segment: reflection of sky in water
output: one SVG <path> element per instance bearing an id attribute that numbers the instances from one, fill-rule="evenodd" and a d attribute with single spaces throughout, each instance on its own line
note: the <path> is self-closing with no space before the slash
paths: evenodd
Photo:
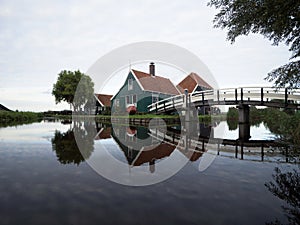
<path id="1" fill-rule="evenodd" d="M 61 132 L 65 132 L 70 128 L 70 124 L 66 125 L 59 123 L 43 122 L 43 121 L 39 123 L 35 123 L 27 125 L 20 125 L 12 127 L 2 128 L 0 128 L 0 142 L 4 140 L 6 141 L 15 142 L 49 142 L 53 136 L 55 132 L 55 130 L 60 130 Z"/>
<path id="2" fill-rule="evenodd" d="M 103 151 L 107 151 L 110 154 L 116 159 L 124 163 L 127 163 L 127 160 L 124 154 L 120 150 L 120 148 L 114 140 L 113 138 L 108 138 L 110 139 L 99 140 L 101 141 L 96 141 L 94 147 L 93 157 L 100 156 L 104 154 Z"/>
<path id="3" fill-rule="evenodd" d="M 239 134 L 239 130 L 238 129 L 234 130 L 229 130 L 229 128 L 226 121 L 221 121 L 214 129 L 214 138 L 231 139 L 238 139 Z M 268 128 L 265 127 L 263 123 L 262 123 L 257 126 L 251 126 L 250 131 L 251 139 L 249 140 L 265 140 L 272 139 L 276 136 L 270 132 Z"/>

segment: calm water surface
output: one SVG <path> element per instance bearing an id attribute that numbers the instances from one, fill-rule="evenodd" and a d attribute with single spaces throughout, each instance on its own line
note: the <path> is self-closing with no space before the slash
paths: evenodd
<path id="1" fill-rule="evenodd" d="M 245 154 L 242 161 L 240 151 L 235 158 L 234 146 L 222 146 L 218 156 L 216 149 L 207 145 L 204 154 L 215 154 L 216 158 L 210 166 L 201 173 L 198 169 L 203 154 L 199 154 L 174 176 L 163 182 L 149 186 L 139 187 L 124 186 L 110 181 L 97 174 L 87 163 L 77 149 L 72 130 L 72 124 L 52 123 L 41 122 L 28 125 L 0 129 L 0 224 L 134 224 L 264 224 L 273 222 L 277 219 L 283 223 L 288 223 L 283 206 L 290 207 L 285 202 L 274 195 L 264 184 L 275 181 L 271 175 L 276 175 L 276 166 L 284 173 L 296 169 L 299 173 L 299 167 L 290 163 L 286 163 L 286 157 L 272 148 L 265 149 L 265 159 L 261 161 L 261 148 L 244 148 Z M 128 141 L 134 141 L 134 132 L 139 132 L 139 129 L 126 129 L 126 133 L 133 132 L 128 138 L 122 128 L 112 129 L 98 124 L 98 129 L 90 141 L 86 150 L 86 157 L 90 159 L 103 150 L 101 146 L 105 145 L 117 159 L 131 165 L 133 171 L 136 167 L 145 166 L 149 175 L 157 173 L 149 164 L 146 156 L 139 164 L 134 160 L 134 156 L 126 154 L 128 149 L 124 149 L 114 137 L 117 131 L 123 133 Z M 251 136 L 267 140 L 273 135 L 261 124 Z M 228 130 L 224 133 L 233 139 L 237 136 L 237 131 L 229 131 L 225 124 L 221 123 Z M 181 150 L 174 148 L 171 152 L 171 156 Z M 216 128 L 215 135 L 224 134 Z"/>

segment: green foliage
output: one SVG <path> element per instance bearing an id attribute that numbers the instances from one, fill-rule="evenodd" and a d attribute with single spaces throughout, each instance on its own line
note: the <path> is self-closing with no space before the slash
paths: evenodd
<path id="1" fill-rule="evenodd" d="M 55 150 L 57 158 L 60 163 L 65 164 L 73 163 L 78 165 L 85 160 L 82 155 L 78 147 L 74 136 L 74 132 L 70 130 L 62 134 L 60 131 L 56 131 L 54 136 L 52 139 L 52 147 L 54 152 Z"/>
<path id="2" fill-rule="evenodd" d="M 255 0 L 212 0 L 207 4 L 220 10 L 214 19 L 215 27 L 228 29 L 227 38 L 232 44 L 239 35 L 247 35 L 250 33 L 257 33 L 262 35 L 272 41 L 274 45 L 278 45 L 281 41 L 290 46 L 289 50 L 293 53 L 291 59 L 295 59 L 300 56 L 300 16 L 299 11 L 300 5 L 300 1 L 292 0 L 263 0 L 259 1 Z M 285 65 L 269 73 L 266 79 L 270 81 L 275 81 L 275 86 L 279 87 L 283 87 L 287 85 L 290 87 L 299 87 L 300 66 L 300 62 L 296 61 Z"/>
<path id="3" fill-rule="evenodd" d="M 78 165 L 83 162 L 90 157 L 94 149 L 94 138 L 96 134 L 95 132 L 91 132 L 91 130 L 94 131 L 94 125 L 91 129 L 91 126 L 88 121 L 83 122 L 84 130 L 81 122 L 77 121 L 73 121 L 74 123 L 74 127 L 66 132 L 63 133 L 59 131 L 56 131 L 54 136 L 51 141 L 52 143 L 52 147 L 53 151 L 55 151 L 58 161 L 63 164 L 74 164 Z M 77 133 L 77 137 L 80 137 L 80 143 L 77 143 L 75 137 L 75 132 Z"/>
<path id="4" fill-rule="evenodd" d="M 55 98 L 56 104 L 62 101 L 66 101 L 68 103 L 73 105 L 73 108 L 78 110 L 80 106 L 84 105 L 88 100 L 89 99 L 91 99 L 94 93 L 94 84 L 89 76 L 86 75 L 80 72 L 79 70 L 74 72 L 65 70 L 63 70 L 58 74 L 59 76 L 57 81 L 53 86 L 52 95 L 56 97 Z M 76 98 L 75 100 L 75 97 L 75 93 L 77 93 Z"/>
<path id="5" fill-rule="evenodd" d="M 230 107 L 227 113 L 227 118 L 232 119 L 238 119 L 238 109 L 234 107 Z"/>
<path id="6" fill-rule="evenodd" d="M 300 88 L 300 61 L 295 61 L 297 62 L 291 62 L 270 72 L 266 78 L 265 79 L 271 82 L 273 82 L 274 80 L 274 85 L 277 87 L 299 88 Z"/>
<path id="7" fill-rule="evenodd" d="M 288 146 L 290 150 L 291 157 L 295 157 L 297 158 L 299 157 L 300 149 L 300 114 L 299 112 L 295 113 L 292 115 L 286 113 L 286 112 L 275 109 L 269 108 L 267 108 L 263 110 L 263 120 L 265 124 L 270 130 L 270 131 L 278 136 L 279 141 L 280 141 Z"/>
<path id="8" fill-rule="evenodd" d="M 227 113 L 227 123 L 229 130 L 236 130 L 238 127 L 238 109 L 234 107 L 230 107 Z"/>
<path id="9" fill-rule="evenodd" d="M 0 127 L 13 126 L 35 122 L 41 121 L 42 117 L 43 119 L 43 115 L 42 113 L 26 112 L 22 112 L 4 111 L 0 111 Z"/>

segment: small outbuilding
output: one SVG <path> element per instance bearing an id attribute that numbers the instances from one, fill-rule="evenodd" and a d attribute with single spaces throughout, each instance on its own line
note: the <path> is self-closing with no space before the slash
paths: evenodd
<path id="1" fill-rule="evenodd" d="M 96 106 L 95 113 L 96 115 L 101 114 L 110 114 L 111 108 L 111 98 L 113 97 L 112 95 L 100 94 L 95 94 L 96 102 Z"/>
<path id="2" fill-rule="evenodd" d="M 212 90 L 213 88 L 202 78 L 197 74 L 193 72 L 192 72 L 183 79 L 177 86 L 178 90 L 182 93 L 184 93 L 184 90 L 187 89 L 188 91 L 188 93 L 193 93 L 197 91 L 201 91 Z"/>

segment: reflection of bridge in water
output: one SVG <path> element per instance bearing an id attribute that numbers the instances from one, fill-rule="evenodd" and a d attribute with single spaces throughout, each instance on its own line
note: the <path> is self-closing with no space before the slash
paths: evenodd
<path id="1" fill-rule="evenodd" d="M 252 161 L 273 161 L 275 160 L 266 159 L 266 156 L 280 156 L 282 159 L 282 152 L 276 148 L 282 146 L 274 140 L 248 140 L 230 139 L 214 138 L 213 135 L 209 136 L 197 136 L 191 137 L 187 134 L 183 134 L 173 129 L 169 130 L 166 132 L 161 131 L 159 128 L 154 128 L 150 130 L 150 135 L 154 138 L 163 142 L 168 143 L 174 146 L 183 153 L 188 156 L 192 155 L 196 152 L 202 154 L 210 150 L 211 154 L 222 155 L 222 153 L 226 153 L 223 156 L 234 158 L 245 159 L 245 156 L 252 158 Z M 288 158 L 285 158 L 284 162 L 288 162 Z M 270 147 L 274 147 L 271 151 Z M 255 159 L 251 157 L 255 155 Z M 277 159 L 274 161 L 278 161 L 278 157 Z M 202 132 L 199 133 L 203 133 L 203 129 Z M 215 153 L 211 152 L 214 151 Z"/>
<path id="2" fill-rule="evenodd" d="M 180 127 L 174 128 L 168 128 L 168 130 L 163 130 L 158 127 L 150 128 L 131 126 L 116 126 L 98 127 L 98 133 L 95 139 L 98 140 L 110 138 L 113 138 L 120 149 L 124 154 L 127 162 L 130 167 L 140 166 L 148 164 L 150 172 L 155 172 L 155 164 L 166 157 L 170 157 L 174 151 L 179 151 L 192 162 L 200 160 L 203 156 L 203 154 L 218 155 L 224 157 L 254 161 L 277 162 L 288 162 L 288 158 L 284 156 L 283 152 L 277 148 L 279 144 L 272 140 L 251 140 L 243 141 L 238 139 L 236 140 L 216 138 L 213 137 L 213 128 L 209 126 L 204 126 L 200 125 L 200 135 L 192 136 L 182 131 Z"/>

